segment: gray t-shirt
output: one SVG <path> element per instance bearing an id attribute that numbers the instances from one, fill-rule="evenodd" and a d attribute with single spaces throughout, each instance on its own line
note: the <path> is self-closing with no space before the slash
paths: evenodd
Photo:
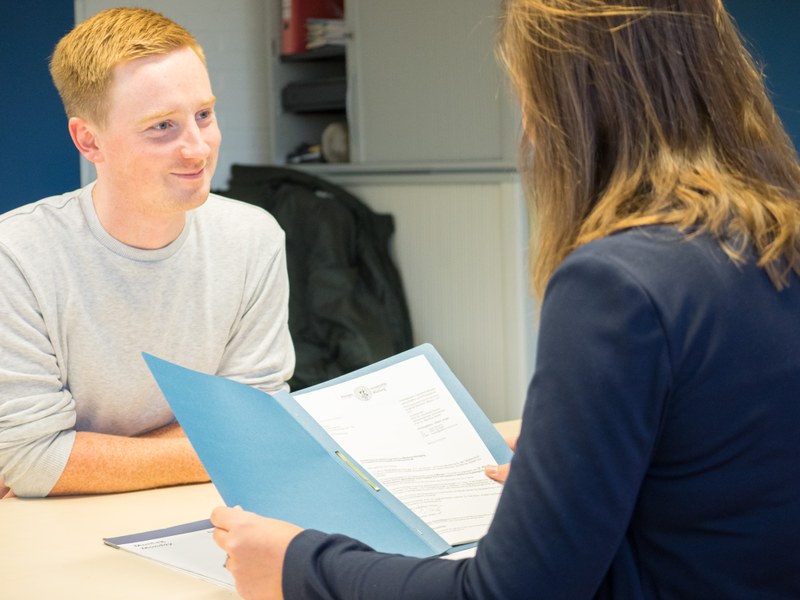
<path id="1" fill-rule="evenodd" d="M 288 286 L 283 232 L 270 214 L 255 206 L 213 195 L 200 207 L 187 213 L 186 226 L 176 241 L 158 250 L 143 250 L 124 245 L 105 232 L 94 211 L 90 186 L 27 205 L 0 216 L 0 347 L 0 478 L 19 495 L 45 496 L 60 477 L 69 456 L 76 430 L 131 436 L 171 423 L 175 419 L 141 357 L 143 351 L 200 371 L 231 378 L 269 392 L 284 388 L 294 369 L 294 353 L 288 329 Z"/>

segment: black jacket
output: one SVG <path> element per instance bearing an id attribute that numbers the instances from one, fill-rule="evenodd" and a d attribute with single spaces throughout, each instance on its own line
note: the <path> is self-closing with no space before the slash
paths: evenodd
<path id="1" fill-rule="evenodd" d="M 410 318 L 400 275 L 389 253 L 389 241 L 394 231 L 394 221 L 392 215 L 375 213 L 357 198 L 342 188 L 323 179 L 298 170 L 282 167 L 233 165 L 228 190 L 219 191 L 224 195 L 263 207 L 274 216 L 286 233 L 287 261 L 290 286 L 289 325 L 297 357 L 296 373 L 290 382 L 292 389 L 301 389 L 351 371 L 410 348 L 413 344 Z"/>

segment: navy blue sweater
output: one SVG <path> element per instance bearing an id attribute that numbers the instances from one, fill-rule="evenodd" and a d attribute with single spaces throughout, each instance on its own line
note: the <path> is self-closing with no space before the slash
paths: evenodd
<path id="1" fill-rule="evenodd" d="M 410 559 L 377 553 L 349 538 L 306 530 L 290 544 L 283 572 L 285 598 L 454 599 L 462 598 L 511 599 L 665 598 L 800 599 L 800 281 L 794 276 L 788 289 L 777 292 L 764 272 L 750 263 L 737 267 L 708 236 L 688 240 L 668 227 L 649 227 L 620 233 L 578 248 L 553 274 L 542 307 L 536 369 L 525 405 L 521 436 L 496 515 L 473 560 Z"/>

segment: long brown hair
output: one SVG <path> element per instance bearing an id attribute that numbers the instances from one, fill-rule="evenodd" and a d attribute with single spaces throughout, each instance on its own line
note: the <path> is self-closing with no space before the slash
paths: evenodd
<path id="1" fill-rule="evenodd" d="M 525 134 L 521 142 L 520 167 L 525 182 L 532 224 L 532 283 L 541 296 L 552 273 L 569 252 L 580 245 L 630 227 L 654 224 L 673 224 L 684 230 L 711 232 L 733 261 L 742 261 L 750 245 L 778 290 L 786 285 L 790 271 L 800 272 L 800 170 L 797 154 L 768 97 L 761 76 L 720 0 L 505 0 L 498 50 L 520 99 Z"/>

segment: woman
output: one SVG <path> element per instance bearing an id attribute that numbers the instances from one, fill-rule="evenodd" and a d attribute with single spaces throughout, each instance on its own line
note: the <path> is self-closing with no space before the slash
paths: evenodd
<path id="1" fill-rule="evenodd" d="M 521 102 L 524 132 L 520 155 L 535 229 L 532 282 L 543 298 L 537 364 L 524 412 L 521 433 L 496 516 L 475 557 L 460 562 L 381 555 L 351 539 L 309 531 L 226 507 L 214 511 L 215 539 L 229 555 L 228 566 L 245 598 L 567 598 L 800 598 L 800 434 L 800 171 L 796 154 L 767 97 L 760 78 L 720 0 L 506 0 L 498 48 Z"/>

